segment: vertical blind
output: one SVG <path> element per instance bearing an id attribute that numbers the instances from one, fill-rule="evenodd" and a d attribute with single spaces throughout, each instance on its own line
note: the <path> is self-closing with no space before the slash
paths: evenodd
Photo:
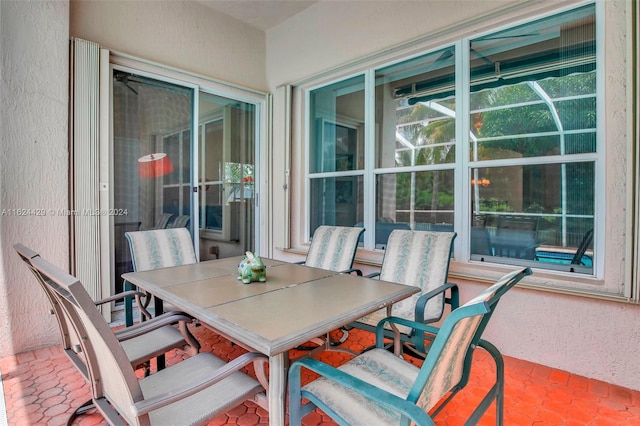
<path id="1" fill-rule="evenodd" d="M 71 90 L 70 135 L 70 195 L 71 271 L 84 285 L 94 299 L 101 298 L 100 261 L 100 239 L 99 226 L 100 222 L 99 195 L 99 92 L 100 46 L 94 43 L 78 39 L 71 39 L 70 51 Z"/>

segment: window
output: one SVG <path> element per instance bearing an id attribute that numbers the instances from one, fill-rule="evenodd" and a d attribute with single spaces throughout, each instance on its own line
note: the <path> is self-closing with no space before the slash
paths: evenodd
<path id="1" fill-rule="evenodd" d="M 364 137 L 363 133 L 364 113 L 364 76 L 359 76 L 311 92 L 310 96 L 312 108 L 310 118 L 310 126 L 312 134 L 308 164 L 309 172 L 310 214 L 311 232 L 320 225 L 363 226 L 363 203 Z"/>
<path id="2" fill-rule="evenodd" d="M 375 227 L 369 229 L 375 229 L 375 248 L 384 248 L 390 232 L 395 229 L 438 230 L 454 230 L 455 171 L 456 159 L 456 99 L 453 90 L 456 81 L 455 68 L 455 47 L 449 47 L 404 62 L 375 70 L 375 169 Z M 420 94 L 426 99 L 414 101 L 416 94 Z"/>
<path id="3" fill-rule="evenodd" d="M 597 222 L 596 173 L 602 159 L 597 144 L 597 111 L 596 6 L 589 5 L 453 43 L 410 58 L 364 71 L 359 75 L 308 91 L 308 162 L 309 236 L 321 223 L 365 227 L 364 248 L 382 250 L 392 229 L 455 230 L 462 237 L 453 256 L 458 260 L 532 266 L 593 276 L 596 254 L 593 235 Z"/>

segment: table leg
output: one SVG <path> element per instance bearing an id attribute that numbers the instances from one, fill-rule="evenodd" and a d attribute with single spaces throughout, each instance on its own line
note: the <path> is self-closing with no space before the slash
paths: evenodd
<path id="1" fill-rule="evenodd" d="M 156 317 L 163 314 L 164 312 L 163 304 L 163 300 L 157 297 L 153 296 L 154 302 L 154 307 L 155 313 L 154 313 Z M 157 371 L 164 369 L 166 366 L 166 359 L 164 353 L 156 358 L 157 366 Z"/>
<path id="2" fill-rule="evenodd" d="M 269 363 L 269 390 L 268 395 L 269 417 L 269 426 L 284 426 L 286 414 L 286 401 L 287 375 L 289 364 L 288 352 L 284 352 L 276 355 L 270 356 Z"/>
<path id="3" fill-rule="evenodd" d="M 133 325 L 133 296 L 126 296 L 124 299 L 125 323 L 125 327 L 129 327 Z M 128 282 L 124 280 L 124 291 L 128 291 L 133 289 L 133 286 Z"/>

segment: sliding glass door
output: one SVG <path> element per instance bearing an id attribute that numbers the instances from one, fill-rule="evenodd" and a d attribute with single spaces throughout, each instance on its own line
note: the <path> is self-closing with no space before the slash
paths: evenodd
<path id="1" fill-rule="evenodd" d="M 201 245 L 205 254 L 227 257 L 241 254 L 248 250 L 254 251 L 254 234 L 255 150 L 255 105 L 215 95 L 201 92 L 199 98 L 199 183 L 198 187 L 199 201 L 199 218 Z"/>
<path id="2" fill-rule="evenodd" d="M 206 92 L 193 85 L 182 85 L 114 68 L 112 88 L 113 143 L 112 148 L 112 200 L 113 210 L 112 225 L 114 288 L 116 292 L 122 290 L 121 274 L 133 270 L 129 248 L 125 233 L 131 231 L 185 227 L 191 232 L 198 257 L 202 259 L 235 256 L 254 249 L 254 213 L 256 125 L 256 105 Z"/>
<path id="3" fill-rule="evenodd" d="M 132 270 L 129 247 L 124 234 L 129 231 L 133 231 L 174 227 L 191 227 L 192 207 L 190 196 L 191 131 L 194 117 L 194 93 L 193 89 L 114 69 L 112 90 L 113 120 L 113 201 L 114 212 L 123 212 L 113 217 L 114 255 L 116 292 L 121 290 L 120 274 Z"/>

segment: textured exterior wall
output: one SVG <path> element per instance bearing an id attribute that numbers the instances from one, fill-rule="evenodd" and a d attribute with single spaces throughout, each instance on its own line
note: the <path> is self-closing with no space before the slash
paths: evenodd
<path id="1" fill-rule="evenodd" d="M 490 1 L 410 2 L 371 1 L 367 2 L 319 2 L 267 32 L 267 79 L 271 90 L 280 85 L 306 79 L 336 67 L 355 62 L 366 64 L 362 56 L 385 51 L 401 43 L 449 28 L 455 33 L 468 33 L 468 29 L 458 27 L 465 21 L 473 22 L 475 28 L 494 28 L 503 22 L 514 22 L 523 11 L 511 10 L 504 14 L 491 12 L 517 5 L 518 2 Z M 640 350 L 640 306 L 591 298 L 533 290 L 515 289 L 501 304 L 487 332 L 488 338 L 508 355 L 635 389 L 640 389 L 640 366 L 636 358 Z M 598 2 L 606 11 L 606 45 L 604 51 L 605 77 L 605 109 L 606 133 L 603 137 L 606 162 L 601 189 L 605 195 L 605 227 L 598 230 L 603 238 L 605 256 L 600 279 L 571 278 L 586 286 L 619 295 L 630 286 L 625 273 L 630 268 L 625 257 L 628 240 L 628 190 L 627 160 L 633 142 L 628 132 L 631 114 L 628 109 L 629 85 L 628 40 L 617 31 L 627 27 L 629 2 L 622 0 Z M 291 230 L 294 246 L 302 233 L 304 198 L 296 188 L 301 182 L 296 177 L 303 173 L 304 157 L 302 122 L 296 118 L 293 123 L 292 209 Z M 453 262 L 452 274 L 497 279 L 505 270 Z M 537 271 L 527 282 L 560 287 L 569 279 Z M 485 285 L 455 277 L 451 281 L 461 283 L 463 300 L 468 300 Z M 530 10 L 545 11 L 572 3 L 548 0 L 541 2 L 519 2 Z M 439 34 L 436 46 L 456 39 L 455 35 Z M 290 259 L 292 255 L 274 249 L 275 256 Z M 298 98 L 293 111 L 299 110 L 303 105 Z M 281 150 L 278 140 L 274 140 L 274 152 Z M 284 213 L 275 207 L 273 217 Z M 400 58 L 407 53 L 398 51 L 396 57 Z"/>
<path id="2" fill-rule="evenodd" d="M 267 31 L 267 76 L 270 92 L 281 83 L 290 83 L 336 67 L 367 55 L 380 52 L 396 45 L 447 29 L 459 22 L 463 22 L 489 15 L 500 9 L 512 7 L 525 1 L 496 0 L 470 1 L 466 0 L 440 1 L 402 0 L 373 0 L 369 1 L 324 1 L 318 2 L 279 25 Z"/>
<path id="3" fill-rule="evenodd" d="M 260 90 L 265 90 L 265 40 L 263 32 L 193 1 L 75 1 L 71 3 L 71 36 L 98 43 L 105 48 L 195 73 Z"/>
<path id="4" fill-rule="evenodd" d="M 68 209 L 68 157 L 67 140 L 68 116 L 68 1 L 45 2 L 1 1 L 0 6 L 0 37 L 2 50 L 0 111 L 2 147 L 3 154 L 0 158 L 0 227 L 0 357 L 58 343 L 60 338 L 54 316 L 48 316 L 50 305 L 31 274 L 18 258 L 12 246 L 18 241 L 26 244 L 60 267 L 68 269 L 68 217 L 48 214 L 47 209 Z M 17 209 L 35 209 L 29 212 Z"/>

